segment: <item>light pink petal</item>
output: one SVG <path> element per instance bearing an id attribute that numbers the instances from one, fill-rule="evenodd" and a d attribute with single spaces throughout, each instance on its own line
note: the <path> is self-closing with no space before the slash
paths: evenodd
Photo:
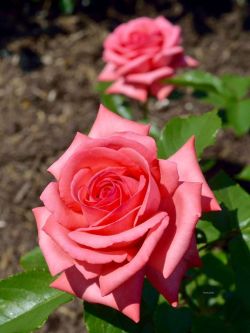
<path id="1" fill-rule="evenodd" d="M 61 171 L 63 168 L 68 159 L 76 152 L 79 147 L 79 146 L 83 146 L 89 142 L 90 141 L 87 136 L 78 132 L 75 137 L 69 148 L 65 151 L 61 157 L 51 165 L 48 169 L 49 172 L 54 175 L 57 180 L 60 178 L 61 172 Z"/>
<path id="2" fill-rule="evenodd" d="M 87 262 L 83 261 L 76 260 L 75 262 L 75 266 L 81 273 L 85 279 L 89 280 L 97 277 L 100 275 L 103 265 L 101 264 L 91 264 Z"/>
<path id="3" fill-rule="evenodd" d="M 199 165 L 195 149 L 195 137 L 193 136 L 173 155 L 168 159 L 168 161 L 176 163 L 180 179 L 180 181 L 189 182 L 198 182 L 202 184 L 202 211 L 216 211 L 221 210 L 219 205 L 208 185 L 203 175 Z"/>
<path id="4" fill-rule="evenodd" d="M 166 49 L 172 46 L 177 45 L 181 43 L 181 28 L 178 26 L 173 25 L 170 21 L 166 20 L 165 18 L 161 16 L 156 19 L 155 22 L 161 30 L 163 35 L 165 38 L 164 48 Z"/>
<path id="5" fill-rule="evenodd" d="M 175 209 L 175 214 L 170 215 L 170 223 L 165 233 L 151 257 L 149 262 L 149 266 L 163 272 L 165 278 L 169 277 L 178 265 L 188 248 L 194 232 L 196 224 L 201 214 L 201 184 L 197 183 L 185 183 L 180 185 L 174 193 L 173 197 L 173 201 Z"/>
<path id="6" fill-rule="evenodd" d="M 129 61 L 126 60 L 126 63 L 118 69 L 117 70 L 117 75 L 122 76 L 126 75 L 130 73 L 141 73 L 146 72 L 150 70 L 150 58 L 152 58 L 148 55 L 143 55 L 141 56 Z"/>
<path id="7" fill-rule="evenodd" d="M 114 80 L 118 79 L 118 77 L 116 71 L 117 67 L 113 64 L 112 63 L 108 63 L 103 69 L 99 75 L 98 78 L 99 81 L 114 81 Z"/>
<path id="8" fill-rule="evenodd" d="M 130 120 L 125 119 L 106 109 L 103 105 L 101 105 L 96 119 L 90 131 L 89 136 L 93 138 L 101 138 L 115 134 L 113 133 L 128 131 L 143 135 L 148 135 L 149 130 L 150 126 L 141 124 Z"/>
<path id="9" fill-rule="evenodd" d="M 105 49 L 103 55 L 104 61 L 113 63 L 114 64 L 117 66 L 120 66 L 126 64 L 127 60 L 126 57 L 124 57 L 120 55 L 114 51 L 110 49 Z"/>
<path id="10" fill-rule="evenodd" d="M 184 61 L 187 67 L 196 68 L 198 65 L 199 67 L 199 62 L 195 59 L 189 56 L 185 56 L 184 59 Z"/>
<path id="11" fill-rule="evenodd" d="M 58 183 L 54 182 L 50 182 L 47 186 L 42 193 L 40 197 L 41 200 L 44 204 L 47 209 L 52 213 L 53 213 L 57 221 L 66 227 L 71 228 L 83 227 L 88 225 L 82 214 L 77 213 L 72 210 L 66 206 L 64 202 L 62 201 L 60 196 L 59 194 Z"/>
<path id="12" fill-rule="evenodd" d="M 155 69 L 155 70 L 144 73 L 140 73 L 130 74 L 126 76 L 126 81 L 129 83 L 142 84 L 151 85 L 154 81 L 162 79 L 167 77 L 173 74 L 174 73 L 173 69 L 172 69 L 168 67 L 163 67 L 161 68 Z"/>
<path id="13" fill-rule="evenodd" d="M 113 308 L 121 312 L 136 322 L 139 322 L 140 318 L 140 306 L 144 276 L 144 271 L 139 272 L 128 280 L 124 282 L 124 284 L 118 288 L 112 293 L 102 297 L 97 279 L 86 280 L 76 267 L 72 267 L 62 274 L 51 285 L 51 287 L 73 294 L 88 302 L 102 304 Z"/>
<path id="14" fill-rule="evenodd" d="M 82 261 L 86 261 L 88 263 L 96 265 L 97 264 L 104 264 L 109 263 L 113 261 L 119 263 L 124 262 L 128 255 L 128 251 L 123 250 L 117 251 L 103 251 L 99 250 L 97 251 L 81 246 L 80 246 L 71 239 L 70 239 L 68 235 L 69 231 L 61 225 L 57 223 L 52 215 L 49 217 L 44 226 L 43 229 L 59 246 L 63 248 L 66 253 L 71 257 L 78 260 Z"/>
<path id="15" fill-rule="evenodd" d="M 62 250 L 62 248 L 57 245 L 42 229 L 45 224 L 47 220 L 51 214 L 45 207 L 38 207 L 34 209 L 33 208 L 33 212 L 36 220 L 38 232 L 38 237 L 39 245 L 44 256 L 48 266 L 51 274 L 54 276 L 68 268 L 74 265 L 74 261 Z"/>
<path id="16" fill-rule="evenodd" d="M 154 82 L 151 86 L 150 88 L 152 95 L 156 97 L 158 100 L 162 100 L 166 98 L 171 94 L 174 89 L 174 86 L 172 85 L 167 84 L 167 85 L 160 82 Z"/>
<path id="17" fill-rule="evenodd" d="M 79 244 L 90 247 L 95 249 L 102 248 L 107 248 L 111 247 L 113 248 L 121 247 L 130 246 L 136 242 L 142 237 L 152 228 L 160 221 L 155 217 L 161 218 L 165 213 L 159 213 L 154 217 L 135 227 L 117 234 L 111 235 L 101 235 L 89 233 L 80 229 L 71 232 L 69 235 L 70 238 Z"/>
<path id="18" fill-rule="evenodd" d="M 169 194 L 173 194 L 179 184 L 179 177 L 177 167 L 175 163 L 171 162 L 168 160 L 164 160 L 160 159 L 159 162 L 160 171 L 161 177 L 160 183 L 166 188 Z"/>
<path id="19" fill-rule="evenodd" d="M 147 100 L 147 88 L 141 85 L 136 85 L 130 84 L 125 82 L 123 78 L 121 78 L 113 83 L 107 90 L 107 93 L 114 94 L 121 94 L 134 99 L 144 102 Z"/>
<path id="20" fill-rule="evenodd" d="M 192 267 L 199 267 L 201 264 L 195 241 L 195 237 L 193 237 L 186 253 L 181 261 L 176 268 L 168 278 L 164 278 L 163 273 L 147 265 L 146 275 L 152 284 L 168 301 L 172 306 L 178 306 L 178 294 L 181 282 L 187 270 Z"/>
<path id="21" fill-rule="evenodd" d="M 156 54 L 153 60 L 154 65 L 157 67 L 166 66 L 173 67 L 173 62 L 177 57 L 179 60 L 180 56 L 182 57 L 184 51 L 183 47 L 179 46 L 175 46 L 173 47 L 167 48 L 162 50 L 161 52 Z M 174 70 L 173 68 L 171 69 Z"/>
<path id="22" fill-rule="evenodd" d="M 115 269 L 116 270 L 110 269 L 105 273 L 103 272 L 99 279 L 101 290 L 103 295 L 107 295 L 121 285 L 127 280 L 139 271 L 143 269 L 147 263 L 151 255 L 162 236 L 164 231 L 168 224 L 168 216 L 164 213 L 159 213 L 152 218 L 159 222 L 152 228 L 151 228 L 145 240 L 141 246 L 139 250 L 132 260 L 128 263 Z"/>

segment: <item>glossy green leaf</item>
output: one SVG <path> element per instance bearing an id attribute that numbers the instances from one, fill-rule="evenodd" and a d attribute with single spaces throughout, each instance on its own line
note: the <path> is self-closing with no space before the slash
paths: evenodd
<path id="1" fill-rule="evenodd" d="M 220 232 L 214 226 L 210 221 L 200 220 L 198 224 L 197 223 L 197 228 L 201 230 L 205 233 L 207 242 L 211 242 L 214 241 L 220 237 Z"/>
<path id="2" fill-rule="evenodd" d="M 194 70 L 190 71 L 187 71 L 182 74 L 166 80 L 163 81 L 166 82 L 172 83 L 176 85 L 187 86 L 192 87 L 199 90 L 213 91 L 214 92 L 223 93 L 224 89 L 222 81 L 217 77 L 207 72 L 202 71 L 198 70 Z"/>
<path id="3" fill-rule="evenodd" d="M 48 272 L 35 270 L 18 274 L 0 282 L 0 333 L 27 333 L 41 327 L 50 314 L 59 306 L 72 300 L 72 296 L 49 287 L 49 286 L 53 279 Z"/>
<path id="4" fill-rule="evenodd" d="M 196 139 L 196 150 L 199 157 L 205 148 L 211 145 L 215 142 L 216 135 L 218 131 L 221 126 L 221 121 L 217 114 L 217 111 L 211 111 L 201 115 L 189 116 L 181 118 L 180 117 L 171 119 L 166 125 L 162 132 L 158 145 L 160 157 L 165 158 L 176 152 L 193 134 Z"/>
<path id="5" fill-rule="evenodd" d="M 22 257 L 20 261 L 21 266 L 26 270 L 41 269 L 48 270 L 48 268 L 42 253 L 39 247 L 35 247 L 34 249 L 27 253 L 23 256 Z"/>

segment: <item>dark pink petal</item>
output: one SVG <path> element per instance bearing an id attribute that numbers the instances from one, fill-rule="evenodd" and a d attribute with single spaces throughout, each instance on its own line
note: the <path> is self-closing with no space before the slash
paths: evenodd
<path id="1" fill-rule="evenodd" d="M 145 125 L 129 120 L 123 118 L 115 114 L 107 109 L 102 105 L 101 105 L 96 119 L 90 131 L 89 136 L 93 138 L 103 138 L 111 135 L 118 132 L 126 132 L 128 131 L 143 135 L 148 135 L 149 129 L 149 125 Z"/>
<path id="2" fill-rule="evenodd" d="M 53 276 L 57 274 L 74 265 L 74 260 L 63 251 L 62 248 L 57 245 L 43 230 L 44 225 L 51 214 L 45 207 L 38 207 L 34 209 L 33 208 L 33 212 L 36 220 L 38 232 L 38 237 L 39 245 L 48 265 L 50 272 Z"/>
<path id="3" fill-rule="evenodd" d="M 116 80 L 107 90 L 107 93 L 114 94 L 121 94 L 140 101 L 144 103 L 147 99 L 147 90 L 144 86 L 140 85 L 136 85 L 130 84 L 125 82 L 123 78 Z"/>
<path id="4" fill-rule="evenodd" d="M 67 161 L 77 150 L 80 146 L 82 146 L 87 145 L 90 140 L 89 140 L 87 136 L 78 132 L 75 137 L 69 148 L 63 154 L 58 160 L 51 165 L 48 169 L 49 172 L 54 175 L 57 180 L 60 178 L 61 172 L 64 166 Z"/>
<path id="5" fill-rule="evenodd" d="M 162 236 L 164 231 L 167 227 L 168 223 L 168 218 L 167 214 L 162 212 L 152 217 L 152 220 L 157 220 L 158 224 L 151 228 L 147 235 L 145 240 L 137 253 L 130 262 L 114 270 L 110 269 L 106 273 L 105 275 L 104 270 L 99 280 L 101 290 L 103 295 L 107 295 L 121 285 L 139 271 L 143 269 L 147 263 L 151 255 Z"/>
<path id="6" fill-rule="evenodd" d="M 195 137 L 193 136 L 173 155 L 168 159 L 168 161 L 176 163 L 180 179 L 180 181 L 189 182 L 198 182 L 202 184 L 202 211 L 216 211 L 221 210 L 219 205 L 208 185 L 203 175 L 199 165 L 195 149 Z"/>
<path id="7" fill-rule="evenodd" d="M 70 293 L 79 297 L 88 302 L 102 304 L 113 308 L 121 312 L 136 322 L 139 322 L 140 318 L 140 306 L 143 282 L 144 280 L 144 271 L 139 272 L 128 280 L 124 282 L 124 284 L 118 288 L 112 293 L 102 297 L 98 282 L 98 279 L 86 280 L 76 267 L 72 267 L 62 274 L 51 285 L 51 287 Z"/>
<path id="8" fill-rule="evenodd" d="M 197 183 L 187 183 L 185 182 L 179 186 L 174 193 L 173 197 L 173 201 L 175 209 L 175 217 L 174 212 L 170 218 L 170 223 L 164 235 L 150 258 L 149 265 L 159 271 L 163 272 L 165 278 L 169 277 L 179 264 L 188 248 L 194 232 L 196 224 L 198 221 L 201 214 L 201 184 Z"/>
<path id="9" fill-rule="evenodd" d="M 173 69 L 172 69 L 168 67 L 163 67 L 150 71 L 149 71 L 145 73 L 140 73 L 130 74 L 126 76 L 126 81 L 129 83 L 142 84 L 151 85 L 154 81 L 162 79 L 167 77 L 173 74 L 174 73 Z"/>
<path id="10" fill-rule="evenodd" d="M 195 237 L 193 236 L 192 240 L 186 253 L 181 261 L 176 268 L 169 277 L 165 278 L 162 272 L 155 269 L 147 265 L 146 275 L 152 284 L 168 301 L 172 306 L 178 306 L 178 294 L 181 282 L 187 270 L 192 267 L 199 267 L 201 264 L 195 241 Z"/>
<path id="11" fill-rule="evenodd" d="M 166 98 L 171 94 L 174 89 L 174 86 L 169 84 L 164 84 L 160 82 L 155 82 L 151 85 L 150 89 L 153 96 L 154 95 L 158 100 L 162 100 Z"/>

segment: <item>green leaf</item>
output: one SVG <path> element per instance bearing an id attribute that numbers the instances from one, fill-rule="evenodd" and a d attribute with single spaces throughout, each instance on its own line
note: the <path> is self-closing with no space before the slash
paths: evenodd
<path id="1" fill-rule="evenodd" d="M 101 102 L 105 107 L 114 112 L 127 119 L 132 119 L 132 112 L 130 108 L 128 107 L 124 97 L 120 95 L 106 94 L 102 94 L 101 97 Z"/>
<path id="2" fill-rule="evenodd" d="M 226 239 L 228 239 L 228 243 L 227 245 L 229 249 L 230 259 L 236 278 L 236 286 L 237 294 L 243 303 L 250 309 L 250 287 L 249 283 L 250 279 L 250 231 L 250 196 L 237 184 L 221 171 L 212 181 L 212 187 L 218 200 L 223 203 L 223 208 L 222 212 L 217 214 L 217 218 L 213 220 L 215 226 L 223 231 Z M 223 227 L 219 226 L 222 222 Z M 210 219 L 213 219 L 212 214 Z"/>
<path id="3" fill-rule="evenodd" d="M 243 135 L 241 134 L 247 133 L 250 128 L 250 99 L 244 99 L 246 100 L 238 101 L 229 101 L 227 107 L 227 119 L 228 123 L 232 125 L 238 135 Z"/>
<path id="4" fill-rule="evenodd" d="M 221 76 L 221 78 L 223 83 L 225 87 L 229 90 L 231 94 L 235 95 L 238 99 L 242 99 L 249 91 L 250 87 L 250 77 L 248 76 L 243 76 L 228 74 Z"/>
<path id="5" fill-rule="evenodd" d="M 204 232 L 206 236 L 207 242 L 211 242 L 214 241 L 220 237 L 220 233 L 214 226 L 211 222 L 203 220 L 200 220 L 197 226 L 198 228 Z"/>
<path id="6" fill-rule="evenodd" d="M 128 318 L 119 312 L 109 307 L 97 304 L 92 304 L 85 301 L 84 306 L 85 322 L 89 333 L 97 333 L 95 332 L 102 333 L 131 333 L 138 332 L 137 325 Z"/>
<path id="7" fill-rule="evenodd" d="M 42 271 L 28 271 L 11 277 L 5 280 L 0 280 L 0 332 L 7 333 L 27 333 L 41 327 L 50 314 L 59 306 L 72 300 L 72 296 L 49 287 L 49 286 L 53 279 L 48 272 Z"/>
<path id="8" fill-rule="evenodd" d="M 65 14 L 72 14 L 74 10 L 75 6 L 75 0 L 60 0 L 60 5 L 61 11 Z"/>
<path id="9" fill-rule="evenodd" d="M 34 249 L 27 253 L 21 258 L 20 263 L 24 270 L 42 269 L 47 270 L 48 270 L 47 264 L 39 247 L 35 247 Z"/>
<path id="10" fill-rule="evenodd" d="M 247 166 L 243 168 L 243 169 L 237 176 L 238 179 L 246 181 L 250 181 L 250 165 L 247 165 Z"/>
<path id="11" fill-rule="evenodd" d="M 204 149 L 215 142 L 216 135 L 218 131 L 221 126 L 221 121 L 217 114 L 217 111 L 212 111 L 199 115 L 191 116 L 180 118 L 180 117 L 171 119 L 166 125 L 162 132 L 158 144 L 160 157 L 166 158 L 177 151 L 193 134 L 196 139 L 196 150 L 199 157 Z"/>
<path id="12" fill-rule="evenodd" d="M 154 324 L 156 333 L 186 333 L 190 332 L 191 327 L 192 323 L 192 314 L 190 308 L 184 307 L 177 309 L 173 308 L 166 303 L 158 304 L 154 317 Z"/>
<path id="13" fill-rule="evenodd" d="M 224 93 L 224 89 L 222 81 L 217 77 L 207 72 L 202 71 L 198 70 L 195 70 L 191 71 L 187 71 L 182 74 L 169 79 L 165 79 L 164 82 L 176 84 L 175 85 L 187 86 L 192 87 L 199 90 L 211 91 L 220 93 Z"/>

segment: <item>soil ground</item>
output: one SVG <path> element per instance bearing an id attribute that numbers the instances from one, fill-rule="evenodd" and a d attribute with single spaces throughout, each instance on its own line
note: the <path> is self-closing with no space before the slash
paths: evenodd
<path id="1" fill-rule="evenodd" d="M 0 62 L 0 232 L 1 236 L 0 247 L 1 256 L 0 265 L 0 279 L 18 271 L 18 261 L 21 255 L 36 245 L 36 228 L 31 209 L 41 204 L 39 200 L 40 193 L 51 178 L 46 169 L 66 148 L 74 137 L 76 131 L 86 131 L 91 125 L 97 113 L 99 101 L 95 88 L 96 78 L 103 65 L 101 58 L 103 40 L 110 29 L 117 23 L 132 18 L 109 9 L 105 19 L 97 22 L 82 14 L 54 19 L 49 21 L 42 14 L 33 20 L 40 29 L 38 34 L 31 29 L 20 35 L 3 36 Z M 237 8 L 216 18 L 212 15 L 205 16 L 203 22 L 205 26 L 204 32 L 197 29 L 196 14 L 188 11 L 179 16 L 181 4 L 177 3 L 169 11 L 163 9 L 159 12 L 149 4 L 138 10 L 135 14 L 153 16 L 165 14 L 183 27 L 184 44 L 188 53 L 199 60 L 202 68 L 217 74 L 226 73 L 235 73 L 250 76 L 250 34 L 244 25 L 245 11 Z M 237 138 L 232 131 L 219 134 L 217 144 L 206 152 L 207 157 L 216 156 L 224 166 L 230 165 L 237 170 L 250 163 L 250 135 Z M 76 301 L 71 305 L 61 307 L 50 319 L 41 332 L 65 333 L 72 332 L 77 333 L 83 332 L 80 301 Z M 169 118 L 181 114 L 193 112 L 198 113 L 208 109 L 188 97 L 181 102 L 171 102 L 167 109 L 152 110 L 151 117 L 161 125 Z"/>

